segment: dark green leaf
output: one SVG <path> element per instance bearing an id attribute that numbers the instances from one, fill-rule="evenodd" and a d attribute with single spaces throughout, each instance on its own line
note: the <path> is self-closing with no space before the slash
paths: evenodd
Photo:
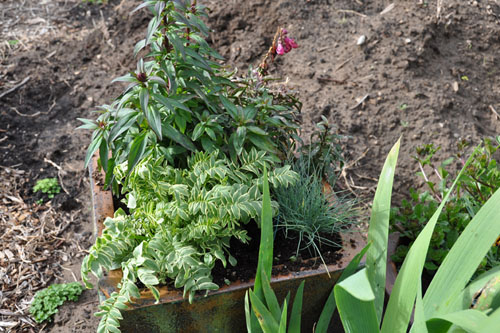
<path id="1" fill-rule="evenodd" d="M 112 83 L 115 82 L 126 82 L 141 83 L 135 77 L 130 74 L 129 74 L 122 76 L 114 79 L 113 78 Z"/>
<path id="2" fill-rule="evenodd" d="M 144 113 L 146 116 L 147 117 L 147 115 L 146 115 L 149 101 L 149 93 L 147 88 L 141 88 L 141 89 L 139 93 L 139 97 L 141 108 Z"/>
<path id="3" fill-rule="evenodd" d="M 162 129 L 161 116 L 159 110 L 156 109 L 151 106 L 150 105 L 145 113 L 146 119 L 147 119 L 150 126 L 157 136 L 160 141 L 162 140 Z"/>
<path id="4" fill-rule="evenodd" d="M 300 333 L 301 329 L 301 313 L 302 307 L 303 293 L 304 285 L 305 281 L 302 281 L 297 291 L 295 296 L 291 314 L 289 328 L 288 332 L 291 333 Z"/>
<path id="5" fill-rule="evenodd" d="M 162 131 L 163 135 L 183 146 L 185 148 L 191 151 L 196 151 L 197 149 L 196 147 L 188 137 L 180 132 L 169 124 L 164 124 L 162 127 Z"/>
<path id="6" fill-rule="evenodd" d="M 89 148 L 88 148 L 85 160 L 84 168 L 87 168 L 90 161 L 92 157 L 99 147 L 100 147 L 102 139 L 103 139 L 103 134 L 101 131 L 93 140 L 89 146 Z"/>
<path id="7" fill-rule="evenodd" d="M 100 149 L 99 147 L 100 162 L 101 164 L 103 169 L 107 172 L 108 168 L 108 145 L 105 139 L 104 138 L 101 142 Z"/>
<path id="8" fill-rule="evenodd" d="M 144 131 L 138 135 L 134 140 L 131 145 L 130 152 L 128 158 L 128 169 L 127 173 L 130 174 L 130 173 L 137 164 L 142 158 L 144 154 L 147 142 L 148 135 L 148 131 Z"/>
<path id="9" fill-rule="evenodd" d="M 78 120 L 84 123 L 84 124 L 76 128 L 79 129 L 85 129 L 94 130 L 98 128 L 98 125 L 94 122 L 90 120 L 82 118 L 77 118 L 77 120 Z"/>

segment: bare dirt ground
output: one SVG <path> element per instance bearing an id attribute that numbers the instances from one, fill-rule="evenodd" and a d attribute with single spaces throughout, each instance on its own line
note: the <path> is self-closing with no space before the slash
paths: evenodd
<path id="1" fill-rule="evenodd" d="M 289 80 L 289 86 L 297 91 L 303 103 L 303 135 L 305 139 L 322 114 L 336 125 L 339 133 L 347 136 L 344 149 L 351 161 L 339 186 L 369 200 L 385 156 L 397 139 L 402 136 L 402 146 L 396 178 L 395 193 L 399 199 L 421 180 L 415 177 L 418 168 L 412 157 L 416 146 L 429 143 L 442 146 L 440 157 L 451 156 L 459 139 L 467 139 L 477 144 L 481 138 L 500 134 L 500 43 L 500 0 L 448 0 L 438 12 L 435 1 L 401 0 L 274 0 L 227 1 L 207 0 L 201 2 L 211 8 L 208 23 L 214 30 L 210 42 L 227 60 L 228 65 L 235 66 L 244 74 L 250 65 L 256 66 L 267 49 L 278 26 L 285 27 L 301 47 L 276 61 L 273 73 Z M 141 1 L 113 0 L 103 5 L 84 3 L 78 0 L 3 0 L 0 6 L 0 331 L 93 332 L 98 322 L 91 314 L 97 310 L 97 298 L 94 291 L 86 291 L 79 302 L 64 306 L 51 325 L 36 325 L 28 315 L 27 309 L 35 291 L 56 282 L 68 282 L 79 278 L 79 264 L 91 243 L 90 198 L 83 160 L 91 133 L 73 130 L 79 125 L 78 117 L 89 118 L 98 105 L 107 103 L 122 90 L 120 85 L 110 83 L 112 79 L 134 68 L 133 46 L 143 35 L 149 19 L 145 10 L 130 17 L 128 13 Z M 40 197 L 31 190 L 37 179 L 58 177 L 64 188 L 49 204 L 35 204 Z M 357 45 L 360 36 L 365 36 L 365 43 Z"/>

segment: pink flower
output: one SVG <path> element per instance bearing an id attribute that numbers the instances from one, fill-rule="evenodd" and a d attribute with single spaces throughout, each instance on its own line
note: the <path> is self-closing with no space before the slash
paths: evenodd
<path id="1" fill-rule="evenodd" d="M 276 49 L 276 53 L 279 55 L 283 55 L 285 52 L 285 50 L 282 44 L 280 43 L 278 43 L 278 45 Z"/>
<path id="2" fill-rule="evenodd" d="M 289 43 L 285 43 L 283 47 L 284 47 L 284 52 L 286 53 L 290 52 L 292 48 L 291 47 Z"/>
<path id="3" fill-rule="evenodd" d="M 298 46 L 296 42 L 295 43 L 294 39 L 287 37 L 285 37 L 284 40 L 285 45 L 288 46 L 289 49 L 294 48 L 298 48 Z"/>
<path id="4" fill-rule="evenodd" d="M 283 28 L 282 30 L 282 34 L 285 35 L 289 32 L 287 30 Z"/>

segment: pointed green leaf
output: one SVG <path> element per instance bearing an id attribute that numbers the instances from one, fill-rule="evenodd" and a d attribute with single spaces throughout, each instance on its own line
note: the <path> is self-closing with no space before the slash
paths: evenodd
<path id="1" fill-rule="evenodd" d="M 427 255 L 428 249 L 438 218 L 457 182 L 465 169 L 472 160 L 472 156 L 468 160 L 450 188 L 440 205 L 417 238 L 407 254 L 396 280 L 386 309 L 381 332 L 388 333 L 407 330 L 410 318 L 415 302 L 418 285 L 423 269 Z M 424 296 L 424 310 L 426 313 L 426 318 L 429 318 L 428 311 L 432 309 L 427 305 Z M 445 288 L 448 291 L 450 280 Z M 457 279 L 456 275 L 453 279 Z M 430 291 L 428 289 L 426 295 Z"/>
<path id="2" fill-rule="evenodd" d="M 378 321 L 381 321 L 384 302 L 386 273 L 387 248 L 388 240 L 389 218 L 393 181 L 399 152 L 400 142 L 400 138 L 389 152 L 380 175 L 376 192 L 374 197 L 369 225 L 368 238 L 368 242 L 372 244 L 367 253 L 366 264 L 367 273 L 375 295 L 375 305 Z"/>
<path id="3" fill-rule="evenodd" d="M 265 301 L 265 298 L 262 289 L 262 270 L 265 271 L 269 279 L 272 270 L 273 252 L 273 230 L 272 213 L 268 179 L 267 176 L 267 171 L 264 167 L 263 178 L 263 199 L 261 215 L 261 237 L 259 251 L 259 257 L 254 287 L 255 294 L 260 300 Z"/>
<path id="4" fill-rule="evenodd" d="M 264 333 L 274 333 L 278 332 L 279 327 L 277 322 L 261 300 L 259 298 L 251 289 L 249 292 L 251 304 L 253 310 L 256 315 L 260 325 Z"/>
<path id="5" fill-rule="evenodd" d="M 197 149 L 196 147 L 190 139 L 185 135 L 181 133 L 176 129 L 169 124 L 163 124 L 162 129 L 163 135 L 176 142 L 185 148 L 191 151 L 196 151 Z"/>
<path id="6" fill-rule="evenodd" d="M 302 305 L 303 296 L 303 292 L 305 280 L 303 281 L 302 281 L 298 288 L 296 293 L 295 296 L 293 304 L 288 332 L 291 333 L 300 333 L 301 329 Z"/>
<path id="7" fill-rule="evenodd" d="M 103 134 L 101 131 L 93 140 L 89 146 L 87 152 L 85 160 L 84 168 L 86 169 L 92 157 L 97 150 L 100 146 L 103 139 Z"/>
<path id="8" fill-rule="evenodd" d="M 262 288 L 264 295 L 265 299 L 265 303 L 268 309 L 273 316 L 278 323 L 281 316 L 281 312 L 280 307 L 274 292 L 271 287 L 269 278 L 264 268 L 261 271 L 262 284 Z"/>
<path id="9" fill-rule="evenodd" d="M 130 152 L 128 158 L 128 169 L 127 173 L 130 174 L 130 173 L 137 164 L 142 158 L 144 154 L 147 142 L 148 132 L 144 131 L 137 136 L 132 143 L 130 150 Z"/>
<path id="10" fill-rule="evenodd" d="M 279 323 L 279 333 L 285 333 L 287 332 L 286 327 L 287 329 L 287 303 L 285 299 L 283 306 L 283 309 Z"/>
<path id="11" fill-rule="evenodd" d="M 327 333 L 330 322 L 336 307 L 335 297 L 334 292 L 334 287 L 332 290 L 324 306 L 319 319 L 316 326 L 315 333 Z M 357 253 L 351 261 L 343 271 L 337 282 L 338 283 L 344 280 L 356 272 L 359 267 L 361 261 L 365 254 L 368 250 L 371 244 L 372 243 L 368 243 L 359 253 Z"/>
<path id="12" fill-rule="evenodd" d="M 375 333 L 379 332 L 378 321 L 374 303 L 375 295 L 371 287 L 367 274 L 367 269 L 365 268 L 341 282 L 336 284 L 334 288 L 335 297 L 340 317 L 346 333 Z"/>

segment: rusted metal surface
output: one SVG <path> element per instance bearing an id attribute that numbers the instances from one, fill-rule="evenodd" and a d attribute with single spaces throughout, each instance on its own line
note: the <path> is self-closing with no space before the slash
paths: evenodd
<path id="1" fill-rule="evenodd" d="M 104 227 L 103 223 L 106 217 L 113 217 L 114 213 L 113 201 L 111 191 L 105 191 L 101 189 L 104 183 L 104 172 L 99 171 L 97 157 L 95 154 L 89 166 L 89 171 L 91 191 L 92 207 L 92 215 L 94 226 L 94 239 L 102 234 L 103 227 Z"/>
<path id="2" fill-rule="evenodd" d="M 192 304 L 182 297 L 182 291 L 164 286 L 160 288 L 160 301 L 157 303 L 149 290 L 142 290 L 140 299 L 135 299 L 128 310 L 122 311 L 123 319 L 120 323 L 122 332 L 149 332 L 153 333 L 174 332 L 246 332 L 246 324 L 244 310 L 244 296 L 246 291 L 253 286 L 254 280 L 246 282 L 233 283 L 218 290 L 210 292 L 207 296 L 201 295 L 196 296 Z M 311 332 L 333 287 L 343 270 L 361 248 L 366 244 L 359 231 L 348 234 L 342 235 L 344 247 L 342 251 L 343 257 L 334 265 L 327 266 L 329 275 L 323 265 L 314 270 L 306 270 L 272 277 L 271 282 L 272 287 L 281 303 L 290 290 L 292 302 L 296 291 L 301 282 L 305 280 L 302 314 L 302 332 Z M 91 181 L 93 192 L 94 221 L 97 225 L 96 230 L 102 231 L 102 223 L 107 216 L 112 216 L 113 208 L 111 193 L 102 193 L 100 183 L 92 179 L 95 174 L 91 170 Z M 100 280 L 98 286 L 100 299 L 107 298 L 114 291 L 122 276 L 121 270 L 110 271 L 107 277 Z M 339 317 L 335 315 L 330 325 L 329 332 L 343 332 Z M 96 170 L 96 164 L 93 164 L 93 170 Z"/>

